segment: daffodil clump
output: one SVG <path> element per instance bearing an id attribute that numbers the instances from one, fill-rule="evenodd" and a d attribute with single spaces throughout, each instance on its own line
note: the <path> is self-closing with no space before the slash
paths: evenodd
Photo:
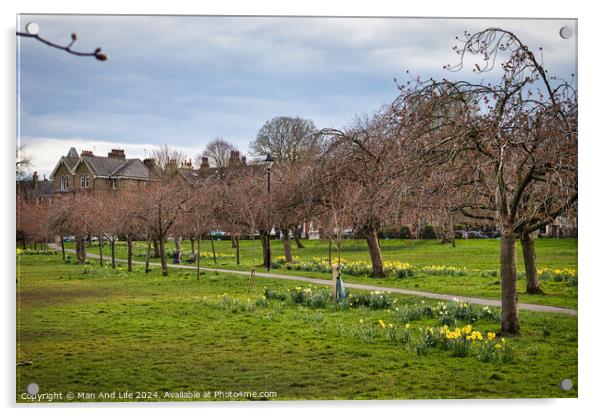
<path id="1" fill-rule="evenodd" d="M 295 270 L 312 272 L 331 273 L 332 269 L 331 263 L 328 258 L 323 258 L 315 257 L 309 260 L 301 262 L 297 258 L 293 257 L 293 263 L 286 263 L 285 257 L 276 257 L 273 263 L 274 268 L 286 267 L 289 270 Z M 341 271 L 344 275 L 355 276 L 370 275 L 372 272 L 372 266 L 370 262 L 362 260 L 349 260 L 341 259 Z M 385 261 L 384 264 L 385 271 L 387 275 L 402 278 L 412 276 L 413 272 L 410 264 L 397 261 Z"/>
<path id="2" fill-rule="evenodd" d="M 448 303 L 440 302 L 433 308 L 434 316 L 440 320 L 441 324 L 450 326 L 455 324 L 458 320 L 472 323 L 484 319 L 499 322 L 500 318 L 500 314 L 495 312 L 488 306 L 481 307 L 456 299 L 452 300 L 454 301 Z"/>
<path id="3" fill-rule="evenodd" d="M 364 307 L 375 310 L 380 309 L 387 309 L 391 307 L 395 302 L 396 304 L 396 299 L 392 299 L 390 296 L 390 292 L 378 291 L 374 291 L 367 293 L 362 293 L 358 294 L 350 293 L 348 294 L 348 298 L 349 306 L 353 308 Z"/>
<path id="4" fill-rule="evenodd" d="M 268 306 L 268 300 L 265 295 L 263 295 L 257 298 L 249 298 L 241 299 L 237 297 L 229 295 L 227 292 L 213 297 L 204 296 L 198 300 L 204 305 L 226 310 L 234 314 L 243 312 L 244 313 L 251 313 L 257 308 L 264 308 Z"/>
<path id="5" fill-rule="evenodd" d="M 312 286 L 306 287 L 304 288 L 299 286 L 289 290 L 290 299 L 294 302 L 292 303 L 303 304 L 310 307 L 317 308 L 323 308 L 330 301 L 331 297 L 330 291 L 326 289 L 318 289 Z"/>
<path id="6" fill-rule="evenodd" d="M 576 269 L 566 268 L 543 268 L 538 270 L 538 275 L 541 280 L 549 280 L 559 282 L 566 282 L 570 285 L 577 286 L 578 280 L 578 275 Z"/>
<path id="7" fill-rule="evenodd" d="M 185 250 L 181 250 L 181 256 L 186 260 L 193 261 L 199 254 L 198 252 L 192 253 Z M 232 259 L 236 256 L 233 254 L 227 254 L 215 252 L 215 259 Z M 213 251 L 200 251 L 200 259 L 213 259 Z M 175 249 L 166 250 L 166 257 L 172 257 L 175 253 Z"/>
<path id="8" fill-rule="evenodd" d="M 469 274 L 469 269 L 452 266 L 440 266 L 436 265 L 434 266 L 425 266 L 420 269 L 420 271 L 426 274 L 433 275 L 440 275 L 461 276 L 465 276 Z"/>
<path id="9" fill-rule="evenodd" d="M 29 248 L 23 249 L 18 247 L 17 249 L 16 247 L 16 256 L 29 255 L 53 255 L 57 254 L 57 252 L 53 250 L 45 250 L 47 251 L 41 250 L 33 250 Z"/>
<path id="10" fill-rule="evenodd" d="M 466 357 L 472 354 L 481 361 L 486 362 L 499 360 L 503 362 L 509 362 L 513 360 L 514 354 L 504 338 L 498 338 L 495 332 L 484 332 L 477 330 L 470 324 L 460 327 L 452 328 L 446 325 L 439 327 L 412 327 L 410 323 L 398 324 L 380 319 L 375 323 L 371 323 L 360 320 L 360 324 L 370 326 L 379 330 L 383 338 L 391 342 L 404 345 L 409 349 L 415 351 L 419 356 L 426 355 L 431 349 L 436 348 L 446 351 L 450 351 L 453 357 Z M 370 342 L 374 341 L 374 334 L 370 334 Z M 369 329 L 363 328 L 364 333 Z M 366 336 L 360 336 L 363 340 Z"/>

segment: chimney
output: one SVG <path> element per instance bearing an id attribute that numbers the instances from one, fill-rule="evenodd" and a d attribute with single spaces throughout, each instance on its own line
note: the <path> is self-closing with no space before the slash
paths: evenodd
<path id="1" fill-rule="evenodd" d="M 203 169 L 207 169 L 209 168 L 209 164 L 208 157 L 203 156 L 201 159 L 201 164 L 200 168 Z"/>
<path id="2" fill-rule="evenodd" d="M 93 156 L 93 152 L 89 150 L 82 150 L 81 155 L 82 156 Z"/>
<path id="3" fill-rule="evenodd" d="M 192 169 L 192 159 L 188 159 L 190 160 L 185 160 L 181 163 L 181 167 L 187 169 Z"/>
<path id="4" fill-rule="evenodd" d="M 35 170 L 32 176 L 32 182 L 33 188 L 37 188 L 38 182 L 38 174 Z"/>
<path id="5" fill-rule="evenodd" d="M 111 152 L 108 153 L 108 157 L 110 158 L 114 158 L 125 159 L 125 154 L 123 149 L 112 149 Z"/>
<path id="6" fill-rule="evenodd" d="M 168 175 L 172 175 L 176 170 L 177 166 L 177 161 L 174 159 L 169 159 L 167 163 L 165 165 L 165 171 Z"/>
<path id="7" fill-rule="evenodd" d="M 229 166 L 236 166 L 240 164 L 240 152 L 238 151 L 231 151 L 230 155 L 230 159 Z"/>
<path id="8" fill-rule="evenodd" d="M 158 176 L 158 168 L 156 164 L 155 159 L 151 158 L 147 158 L 143 160 L 144 165 L 148 168 L 148 175 L 149 179 L 151 179 L 153 175 L 153 173 Z"/>

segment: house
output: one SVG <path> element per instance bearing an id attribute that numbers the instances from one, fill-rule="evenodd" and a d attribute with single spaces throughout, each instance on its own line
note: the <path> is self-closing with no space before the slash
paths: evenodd
<path id="1" fill-rule="evenodd" d="M 223 168 L 211 167 L 208 158 L 203 156 L 201 162 L 199 169 L 194 169 L 191 160 L 183 162 L 180 167 L 176 167 L 176 162 L 172 160 L 166 164 L 165 173 L 168 177 L 173 177 L 187 185 L 192 186 L 197 186 L 203 183 L 203 181 L 211 177 L 225 177 L 229 175 L 235 175 L 251 165 L 247 165 L 246 156 L 241 156 L 239 151 L 231 151 L 230 158 L 227 168 Z"/>
<path id="2" fill-rule="evenodd" d="M 16 186 L 18 199 L 28 202 L 33 202 L 38 205 L 46 205 L 51 203 L 53 194 L 53 183 L 44 176 L 43 180 L 39 180 L 38 174 L 36 170 L 30 179 L 25 179 L 17 182 Z"/>
<path id="3" fill-rule="evenodd" d="M 71 148 L 66 156 L 61 157 L 50 176 L 55 193 L 70 193 L 86 191 L 91 192 L 104 192 L 125 191 L 134 192 L 142 190 L 151 182 L 162 178 L 163 172 L 155 163 L 153 159 L 127 159 L 123 149 L 112 149 L 106 157 L 94 155 L 92 151 L 82 151 L 80 155 L 75 148 Z"/>

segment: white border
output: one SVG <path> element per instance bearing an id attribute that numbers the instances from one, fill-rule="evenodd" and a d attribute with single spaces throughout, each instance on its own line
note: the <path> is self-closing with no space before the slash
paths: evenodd
<path id="1" fill-rule="evenodd" d="M 311 413 L 364 414 L 372 408 L 381 413 L 461 415 L 485 413 L 489 416 L 531 412 L 559 415 L 590 413 L 602 396 L 597 390 L 600 383 L 600 330 L 602 314 L 597 310 L 601 289 L 602 269 L 598 263 L 600 239 L 599 235 L 600 179 L 602 175 L 599 168 L 602 155 L 596 122 L 601 98 L 600 81 L 597 76 L 600 72 L 600 13 L 596 13 L 595 3 L 550 1 L 536 2 L 509 0 L 495 2 L 477 1 L 438 1 L 386 2 L 377 0 L 365 1 L 339 1 L 309 0 L 290 2 L 267 0 L 210 2 L 177 0 L 148 1 L 105 0 L 98 2 L 55 0 L 47 1 L 22 0 L 12 3 L 2 2 L 3 50 L 1 65 L 4 96 L 1 102 L 4 132 L 2 193 L 5 201 L 2 205 L 2 229 L 6 230 L 0 244 L 0 257 L 4 266 L 2 294 L 3 334 L 1 345 L 0 390 L 5 414 L 80 415 L 84 413 L 103 415 L 117 406 L 20 407 L 14 405 L 15 314 L 14 309 L 14 180 L 13 159 L 15 144 L 15 22 L 17 13 L 198 14 L 275 15 L 414 16 L 469 17 L 525 17 L 578 18 L 579 35 L 580 133 L 579 270 L 581 278 L 579 294 L 579 399 L 552 400 L 440 401 L 366 402 L 289 402 L 269 404 L 241 403 L 177 404 L 168 407 L 143 405 L 129 406 L 127 412 L 132 415 L 150 415 L 176 412 L 184 414 L 215 413 L 243 413 L 247 415 L 281 414 L 304 415 Z"/>

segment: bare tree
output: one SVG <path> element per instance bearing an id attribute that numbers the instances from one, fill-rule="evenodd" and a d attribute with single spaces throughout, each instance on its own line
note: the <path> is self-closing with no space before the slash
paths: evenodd
<path id="1" fill-rule="evenodd" d="M 322 151 L 322 136 L 318 134 L 314 123 L 310 120 L 297 117 L 276 117 L 266 122 L 259 131 L 255 140 L 250 144 L 250 148 L 253 155 L 259 158 L 265 157 L 269 153 L 275 158 L 278 163 L 298 163 L 310 159 Z"/>
<path id="2" fill-rule="evenodd" d="M 231 153 L 238 150 L 233 144 L 223 139 L 218 137 L 206 145 L 204 151 L 199 155 L 196 158 L 197 165 L 200 166 L 201 164 L 202 157 L 207 157 L 211 165 L 217 168 L 224 168 L 228 167 L 230 161 Z"/>
<path id="3" fill-rule="evenodd" d="M 16 147 L 16 177 L 17 181 L 23 180 L 27 175 L 27 171 L 32 165 L 30 156 L 26 153 L 25 149 L 25 145 L 21 144 Z"/>
<path id="4" fill-rule="evenodd" d="M 418 81 L 415 86 L 403 87 L 399 100 L 399 123 L 404 123 L 421 152 L 420 166 L 432 168 L 431 179 L 446 179 L 465 202 L 456 208 L 465 216 L 473 219 L 496 222 L 501 232 L 500 265 L 502 280 L 502 333 L 519 334 L 517 278 L 515 244 L 517 237 L 525 237 L 570 209 L 577 202 L 577 109 L 576 92 L 570 83 L 550 77 L 528 48 L 512 33 L 501 29 L 491 28 L 475 34 L 466 34 L 461 47 L 457 49 L 461 57 L 461 64 L 450 69 L 460 69 L 465 55 L 472 54 L 483 57 L 485 63 L 476 65 L 475 72 L 491 71 L 504 53 L 501 81 L 495 84 L 474 84 L 464 81 Z M 448 108 L 463 109 L 447 113 Z"/>
<path id="5" fill-rule="evenodd" d="M 388 108 L 386 107 L 372 117 L 358 120 L 350 127 L 343 131 L 333 130 L 323 131 L 329 138 L 329 146 L 321 163 L 332 173 L 326 176 L 343 188 L 337 193 L 346 199 L 346 204 L 353 207 L 349 213 L 353 231 L 366 238 L 372 265 L 372 274 L 376 277 L 383 277 L 385 273 L 379 239 L 379 232 L 381 227 L 394 224 L 402 214 L 412 179 L 408 173 L 408 167 L 412 162 L 412 154 L 409 152 L 405 137 L 390 125 Z M 327 186 L 332 190 L 336 188 L 336 184 Z"/>
<path id="6" fill-rule="evenodd" d="M 147 224 L 154 237 L 158 242 L 163 276 L 168 276 L 168 271 L 165 248 L 165 241 L 176 223 L 187 209 L 186 204 L 189 199 L 189 194 L 184 190 L 179 182 L 172 182 L 160 184 L 153 184 L 147 189 L 142 207 L 137 214 L 138 220 Z"/>
<path id="7" fill-rule="evenodd" d="M 165 169 L 169 162 L 173 163 L 175 167 L 179 167 L 186 159 L 186 155 L 182 152 L 172 147 L 167 144 L 162 144 L 158 147 L 153 149 L 151 153 L 151 157 L 156 160 L 154 161 L 160 169 Z"/>

